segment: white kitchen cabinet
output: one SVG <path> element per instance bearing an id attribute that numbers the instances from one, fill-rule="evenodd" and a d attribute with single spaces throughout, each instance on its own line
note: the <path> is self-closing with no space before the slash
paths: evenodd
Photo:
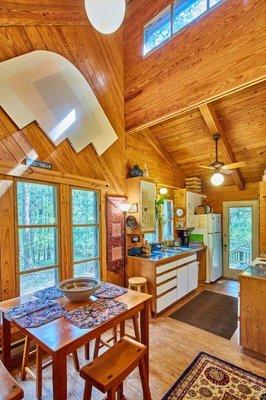
<path id="1" fill-rule="evenodd" d="M 198 274 L 199 266 L 198 268 L 198 263 L 197 261 L 187 265 L 187 291 L 188 293 L 193 290 L 195 290 L 198 286 Z"/>
<path id="2" fill-rule="evenodd" d="M 183 297 L 190 292 L 194 290 L 198 287 L 198 263 L 199 262 L 196 261 L 177 269 L 177 300 L 178 300 Z"/>
<path id="3" fill-rule="evenodd" d="M 170 291 L 158 298 L 157 297 L 156 304 L 156 313 L 160 313 L 161 312 L 173 304 L 176 300 L 177 299 L 176 288 L 174 288 L 174 289 Z"/>
<path id="4" fill-rule="evenodd" d="M 186 199 L 187 219 L 187 227 L 194 227 L 194 221 L 195 211 L 198 206 L 201 205 L 202 201 L 202 195 L 200 194 L 187 191 L 186 192 Z"/>
<path id="5" fill-rule="evenodd" d="M 177 299 L 175 300 L 178 300 L 184 296 L 188 293 L 188 279 L 187 266 L 185 266 L 177 269 Z"/>
<path id="6" fill-rule="evenodd" d="M 194 227 L 194 221 L 195 211 L 198 206 L 202 204 L 202 199 L 207 197 L 205 195 L 197 193 L 191 192 L 185 189 L 176 189 L 174 192 L 174 205 L 175 209 L 179 208 L 180 207 L 184 208 L 186 212 L 184 216 L 185 217 L 178 218 L 180 217 L 175 216 L 175 227 L 177 228 L 178 227 L 180 223 L 182 223 L 184 227 Z"/>

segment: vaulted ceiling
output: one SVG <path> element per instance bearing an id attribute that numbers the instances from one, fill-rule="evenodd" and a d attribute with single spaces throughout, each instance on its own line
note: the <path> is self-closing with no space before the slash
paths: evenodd
<path id="1" fill-rule="evenodd" d="M 265 113 L 266 81 L 222 98 L 208 105 L 212 109 L 214 116 L 217 120 L 218 128 L 223 134 L 232 157 L 237 161 L 245 161 L 247 165 L 238 172 L 238 176 L 230 175 L 225 177 L 225 185 L 238 184 L 239 177 L 246 183 L 260 181 L 266 166 L 266 122 Z M 201 165 L 208 165 L 214 160 L 215 152 L 212 137 L 213 121 L 207 121 L 201 109 L 197 108 L 175 118 L 149 128 L 149 135 L 156 138 L 167 152 L 182 169 L 187 177 L 197 176 L 203 179 L 208 187 L 210 181 L 211 171 L 201 168 Z M 219 159 L 228 164 L 228 158 L 220 145 Z"/>

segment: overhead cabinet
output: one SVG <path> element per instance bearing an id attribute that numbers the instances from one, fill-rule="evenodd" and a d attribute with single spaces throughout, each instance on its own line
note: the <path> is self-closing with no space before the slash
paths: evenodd
<path id="1" fill-rule="evenodd" d="M 129 212 L 129 216 L 130 215 L 134 216 L 137 220 L 138 224 L 137 228 L 133 230 L 127 229 L 127 233 L 132 233 L 139 234 L 143 233 L 154 232 L 155 228 L 155 209 L 156 189 L 156 185 L 153 181 L 145 179 L 141 177 L 136 178 L 131 178 L 127 180 L 127 185 L 128 199 L 129 203 L 133 204 L 135 208 L 134 212 Z"/>
<path id="2" fill-rule="evenodd" d="M 202 199 L 207 196 L 201 194 L 189 191 L 185 189 L 176 189 L 174 192 L 174 205 L 175 209 L 179 208 L 183 208 L 185 210 L 185 214 L 183 217 L 179 217 L 175 216 L 175 228 L 178 228 L 180 223 L 184 226 L 181 227 L 194 227 L 194 219 L 195 211 L 198 206 L 202 204 Z"/>

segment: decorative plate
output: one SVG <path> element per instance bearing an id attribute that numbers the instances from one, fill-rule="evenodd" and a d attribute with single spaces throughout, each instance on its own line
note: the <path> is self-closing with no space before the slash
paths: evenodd
<path id="1" fill-rule="evenodd" d="M 126 227 L 132 230 L 136 228 L 137 226 L 137 221 L 135 217 L 131 215 L 127 217 L 126 220 Z"/>

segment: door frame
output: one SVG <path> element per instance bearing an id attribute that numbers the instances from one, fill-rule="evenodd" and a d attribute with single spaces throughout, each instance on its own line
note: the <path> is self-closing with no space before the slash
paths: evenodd
<path id="1" fill-rule="evenodd" d="M 247 200 L 243 201 L 224 201 L 223 204 L 223 274 L 225 278 L 230 278 L 237 279 L 239 274 L 243 271 L 235 269 L 230 269 L 228 264 L 228 255 L 229 257 L 228 248 L 228 235 L 229 237 L 228 230 L 229 226 L 228 225 L 228 212 L 229 208 L 234 207 L 252 207 L 253 211 L 252 226 L 252 255 L 253 259 L 258 256 L 259 246 L 259 204 L 258 200 Z"/>

